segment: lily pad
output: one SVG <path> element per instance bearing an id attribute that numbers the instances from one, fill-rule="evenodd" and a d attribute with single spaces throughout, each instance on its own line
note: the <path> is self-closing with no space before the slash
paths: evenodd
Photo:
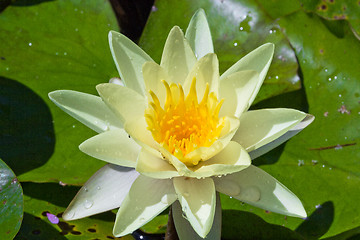
<path id="1" fill-rule="evenodd" d="M 303 6 L 306 10 L 314 12 L 320 16 L 328 20 L 344 20 L 348 21 L 356 37 L 360 40 L 360 17 L 359 19 L 360 11 L 360 2 L 355 0 L 325 0 L 327 1 L 321 0 L 313 1 L 301 0 Z"/>
<path id="2" fill-rule="evenodd" d="M 0 227 L 0 238 L 5 240 L 13 238 L 19 230 L 22 221 L 23 215 L 23 195 L 21 186 L 12 170 L 0 159 Z"/>
<path id="3" fill-rule="evenodd" d="M 16 1 L 6 8 L 0 15 L 0 38 L 1 46 L 0 57 L 1 93 L 0 114 L 2 123 L 1 128 L 0 146 L 0 152 L 4 155 L 3 160 L 9 164 L 18 175 L 20 181 L 53 182 L 62 182 L 70 184 L 83 184 L 91 175 L 105 163 L 98 160 L 90 158 L 78 150 L 78 144 L 96 134 L 63 112 L 49 100 L 47 93 L 59 89 L 70 89 L 95 94 L 95 86 L 100 83 L 108 82 L 110 78 L 118 76 L 109 49 L 107 37 L 109 30 L 118 30 L 116 19 L 108 1 L 74 1 Z"/>
<path id="4" fill-rule="evenodd" d="M 220 64 L 220 72 L 223 72 L 243 56 L 257 47 L 267 42 L 272 42 L 276 44 L 274 58 L 269 70 L 268 76 L 255 101 L 259 101 L 286 92 L 292 91 L 300 88 L 300 79 L 297 74 L 298 66 L 294 52 L 284 36 L 275 20 L 268 15 L 263 9 L 261 5 L 253 1 L 212 1 L 171 0 L 167 1 L 157 1 L 150 16 L 141 38 L 139 44 L 155 61 L 159 62 L 166 37 L 173 25 L 178 25 L 185 31 L 192 15 L 199 8 L 203 8 L 208 16 L 208 20 L 214 43 L 215 52 L 218 56 Z M 290 12 L 294 7 L 289 5 Z M 176 6 L 176 11 L 171 10 Z"/>
<path id="5" fill-rule="evenodd" d="M 79 189 L 78 187 L 70 186 L 64 186 L 54 183 L 44 183 L 40 184 L 32 183 L 23 183 L 25 208 L 24 220 L 16 239 L 37 239 L 35 240 L 50 239 L 114 239 L 133 240 L 132 236 L 126 236 L 122 238 L 115 238 L 112 234 L 112 230 L 115 218 L 115 213 L 111 212 L 108 212 L 79 220 L 66 222 L 62 218 L 62 214 L 68 204 Z M 59 222 L 54 222 L 50 216 L 58 218 Z"/>
<path id="6" fill-rule="evenodd" d="M 360 87 L 359 82 L 360 74 L 353 64 L 354 59 L 360 59 L 360 45 L 347 25 L 345 27 L 344 38 L 339 38 L 332 33 L 318 16 L 314 14 L 308 15 L 302 11 L 298 11 L 283 18 L 278 22 L 286 33 L 298 57 L 304 80 L 305 92 L 298 95 L 280 95 L 273 101 L 265 101 L 254 108 L 274 107 L 274 103 L 281 107 L 289 107 L 291 101 L 299 105 L 291 106 L 309 112 L 316 116 L 315 121 L 298 135 L 282 146 L 255 160 L 253 162 L 282 182 L 301 199 L 308 214 L 308 218 L 303 220 L 290 217 L 286 217 L 249 206 L 224 196 L 222 200 L 222 208 L 249 212 L 259 216 L 268 223 L 282 226 L 295 231 L 306 239 L 315 239 L 331 237 L 335 239 L 345 239 L 358 233 L 356 228 L 360 226 L 359 208 L 360 194 L 357 190 L 360 180 L 360 168 L 358 163 L 360 148 L 360 123 L 359 119 L 360 105 Z M 256 230 L 261 232 L 270 230 L 265 226 Z M 307 100 L 308 106 L 303 101 Z"/>

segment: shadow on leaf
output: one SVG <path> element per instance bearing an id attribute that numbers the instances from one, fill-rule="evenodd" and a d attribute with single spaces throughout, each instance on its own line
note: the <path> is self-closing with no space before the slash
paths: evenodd
<path id="1" fill-rule="evenodd" d="M 54 205 L 66 208 L 81 187 L 67 186 L 63 187 L 58 184 L 54 183 L 39 183 L 23 182 L 22 184 L 24 195 L 37 199 L 41 200 L 46 201 Z"/>
<path id="2" fill-rule="evenodd" d="M 30 0 L 32 1 L 26 0 L 16 0 L 11 3 L 11 5 L 15 6 L 19 6 L 23 7 L 35 5 L 40 4 L 44 2 L 50 2 L 55 0 Z"/>
<path id="3" fill-rule="evenodd" d="M 307 220 L 302 223 L 295 231 L 303 236 L 307 239 L 318 239 L 326 233 L 329 229 L 334 219 L 334 207 L 333 203 L 328 201 L 323 204 L 318 206 L 318 207 L 307 219 Z"/>
<path id="4" fill-rule="evenodd" d="M 19 240 L 30 240 L 34 239 L 39 240 L 46 240 L 50 239 L 55 240 L 64 240 L 68 239 L 65 236 L 61 235 L 59 231 L 54 227 L 50 224 L 39 218 L 25 212 L 22 225 L 17 235 L 14 239 Z"/>
<path id="5" fill-rule="evenodd" d="M 304 239 L 301 235 L 288 229 L 288 228 L 277 225 L 267 223 L 261 218 L 255 214 L 243 211 L 229 210 L 223 210 L 222 215 L 222 240 L 243 239 L 286 239 L 291 240 Z"/>
<path id="6" fill-rule="evenodd" d="M 54 130 L 50 110 L 46 104 L 39 96 L 26 86 L 8 78 L 0 77 L 0 157 L 12 168 L 16 175 L 20 175 L 45 164 L 54 152 L 55 141 Z"/>

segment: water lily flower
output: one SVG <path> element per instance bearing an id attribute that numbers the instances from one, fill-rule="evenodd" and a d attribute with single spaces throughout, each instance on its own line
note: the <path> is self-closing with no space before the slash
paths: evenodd
<path id="1" fill-rule="evenodd" d="M 313 120 L 313 116 L 293 109 L 268 109 L 248 111 L 262 84 L 273 57 L 274 45 L 269 43 L 259 47 L 241 59 L 219 77 L 218 58 L 214 52 L 209 26 L 204 11 L 200 9 L 192 18 L 185 34 L 176 25 L 170 32 L 166 41 L 160 64 L 155 63 L 143 50 L 123 35 L 114 31 L 109 32 L 110 49 L 124 86 L 112 83 L 97 85 L 98 96 L 67 90 L 54 91 L 49 94 L 50 99 L 63 110 L 98 133 L 80 145 L 80 150 L 91 156 L 109 163 L 93 175 L 80 190 L 68 207 L 63 216 L 65 220 L 77 219 L 120 207 L 116 216 L 113 234 L 118 237 L 131 233 L 145 224 L 172 205 L 174 222 L 180 239 L 221 239 L 221 206 L 218 192 L 265 210 L 296 217 L 306 217 L 306 213 L 299 199 L 283 185 L 267 173 L 251 164 L 251 160 L 271 150 L 302 130 Z"/>

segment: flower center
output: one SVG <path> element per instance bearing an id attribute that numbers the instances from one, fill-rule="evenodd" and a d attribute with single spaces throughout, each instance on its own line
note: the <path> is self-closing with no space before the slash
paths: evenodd
<path id="1" fill-rule="evenodd" d="M 169 85 L 165 80 L 162 81 L 166 89 L 166 99 L 163 109 L 160 105 L 160 101 L 152 91 L 149 91 L 153 101 L 149 101 L 149 107 L 145 110 L 145 115 L 149 130 L 151 131 L 153 138 L 172 154 L 188 166 L 196 166 L 201 159 L 190 159 L 186 158 L 187 154 L 201 147 L 210 147 L 218 138 L 225 123 L 224 118 L 219 119 L 218 115 L 223 102 L 218 100 L 214 92 L 209 93 L 209 84 L 206 85 L 206 89 L 203 98 L 199 104 L 196 91 L 196 78 L 193 78 L 189 92 L 185 99 L 183 89 L 181 85 L 177 85 L 173 83 Z"/>

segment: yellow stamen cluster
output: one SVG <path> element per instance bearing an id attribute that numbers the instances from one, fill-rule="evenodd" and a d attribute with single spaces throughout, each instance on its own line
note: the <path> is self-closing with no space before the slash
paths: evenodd
<path id="1" fill-rule="evenodd" d="M 224 120 L 218 117 L 223 100 L 219 101 L 214 92 L 209 93 L 209 86 L 207 83 L 203 99 L 199 104 L 196 91 L 196 78 L 193 78 L 189 92 L 185 99 L 183 89 L 181 85 L 177 85 L 173 83 L 169 85 L 166 81 L 162 81 L 166 89 L 166 100 L 163 108 L 161 107 L 160 102 L 156 95 L 151 90 L 150 93 L 153 101 L 149 103 L 149 108 L 146 108 L 145 115 L 148 126 L 148 130 L 150 130 L 155 140 L 186 165 L 191 166 L 197 165 L 200 159 L 187 159 L 185 155 L 201 147 L 209 147 L 218 139 L 224 124 Z"/>

